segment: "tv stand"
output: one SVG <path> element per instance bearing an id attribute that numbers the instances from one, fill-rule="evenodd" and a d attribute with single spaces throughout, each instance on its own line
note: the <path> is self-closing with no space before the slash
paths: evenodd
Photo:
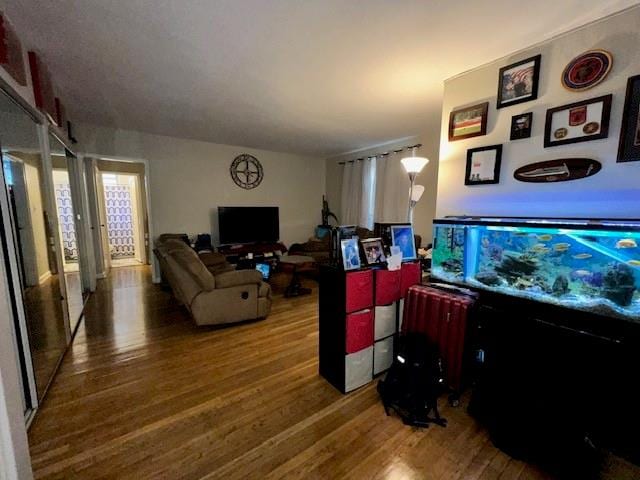
<path id="1" fill-rule="evenodd" d="M 257 243 L 233 245 L 223 245 L 218 248 L 218 252 L 226 256 L 236 256 L 243 257 L 249 254 L 263 254 L 269 252 L 281 251 L 283 253 L 287 252 L 286 246 L 280 242 L 260 242 L 262 243 Z"/>

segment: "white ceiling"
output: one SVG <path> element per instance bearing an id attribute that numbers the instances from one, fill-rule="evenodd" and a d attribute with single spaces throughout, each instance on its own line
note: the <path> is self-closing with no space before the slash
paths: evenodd
<path id="1" fill-rule="evenodd" d="M 28 45 L 34 46 L 44 56 L 71 117 L 77 121 L 167 135 L 268 149 L 328 156 L 439 128 L 442 80 L 633 4 L 638 0 L 394 0 L 341 1 L 337 0 L 4 0 L 0 3 Z"/>

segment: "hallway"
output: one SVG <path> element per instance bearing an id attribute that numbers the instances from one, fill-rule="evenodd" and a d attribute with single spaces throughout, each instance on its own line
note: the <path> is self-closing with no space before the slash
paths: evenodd
<path id="1" fill-rule="evenodd" d="M 102 280 L 87 304 L 85 319 L 42 408 L 29 433 L 35 478 L 226 478 L 427 478 L 543 478 L 540 472 L 499 452 L 463 408 L 451 408 L 442 401 L 442 415 L 449 419 L 449 427 L 418 430 L 404 426 L 398 418 L 385 416 L 373 383 L 349 395 L 343 396 L 317 375 L 317 287 L 311 296 L 288 299 L 278 296 L 268 320 L 219 329 L 196 327 L 168 293 L 150 282 L 150 267 L 126 267 L 113 270 L 108 280 Z"/>

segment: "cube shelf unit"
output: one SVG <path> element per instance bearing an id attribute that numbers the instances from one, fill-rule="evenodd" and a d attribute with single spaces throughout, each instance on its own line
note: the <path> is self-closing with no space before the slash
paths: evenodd
<path id="1" fill-rule="evenodd" d="M 400 270 L 392 271 L 383 268 L 346 271 L 334 266 L 323 266 L 320 271 L 319 296 L 319 373 L 344 394 L 372 381 L 374 376 L 387 370 L 393 361 L 394 346 L 401 315 L 401 301 L 409 288 L 421 281 L 420 262 L 404 262 Z"/>

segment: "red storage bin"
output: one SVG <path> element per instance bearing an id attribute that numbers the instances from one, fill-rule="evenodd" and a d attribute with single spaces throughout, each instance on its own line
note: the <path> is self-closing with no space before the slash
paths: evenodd
<path id="1" fill-rule="evenodd" d="M 402 264 L 401 273 L 401 298 L 405 298 L 408 290 L 411 286 L 416 285 L 421 283 L 422 275 L 420 264 L 419 262 L 408 262 Z"/>
<path id="2" fill-rule="evenodd" d="M 354 353 L 368 347 L 372 346 L 374 341 L 374 317 L 373 310 L 364 310 L 358 312 L 347 314 L 346 319 L 346 354 Z"/>
<path id="3" fill-rule="evenodd" d="M 392 271 L 380 269 L 375 271 L 375 280 L 376 284 L 375 293 L 375 304 L 379 306 L 390 304 L 400 299 L 401 275 L 401 270 Z"/>
<path id="4" fill-rule="evenodd" d="M 346 312 L 349 313 L 368 308 L 373 307 L 373 274 L 372 270 L 361 270 L 363 271 L 348 272 L 346 275 Z"/>

